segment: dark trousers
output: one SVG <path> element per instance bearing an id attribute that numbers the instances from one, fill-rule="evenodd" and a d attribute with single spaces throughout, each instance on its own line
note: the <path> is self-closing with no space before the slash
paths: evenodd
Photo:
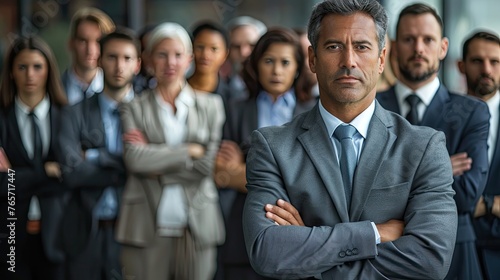
<path id="1" fill-rule="evenodd" d="M 0 273 L 0 279 L 13 280 L 64 280 L 64 265 L 54 263 L 48 260 L 44 251 L 40 234 L 34 234 L 34 235 L 26 233 L 24 229 L 23 230 L 19 229 L 16 237 L 17 247 L 15 272 L 7 271 L 3 265 Z"/>
<path id="2" fill-rule="evenodd" d="M 94 235 L 90 237 L 89 241 L 85 250 L 75 258 L 68 261 L 68 268 L 66 280 L 86 280 L 90 279 L 95 280 L 115 280 L 122 279 L 121 267 L 119 262 L 120 246 L 116 241 L 114 237 L 114 223 L 108 222 L 102 222 Z"/>

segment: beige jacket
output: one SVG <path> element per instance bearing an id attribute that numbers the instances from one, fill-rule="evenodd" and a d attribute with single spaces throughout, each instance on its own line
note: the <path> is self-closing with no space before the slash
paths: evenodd
<path id="1" fill-rule="evenodd" d="M 167 146 L 158 111 L 158 106 L 153 91 L 147 91 L 122 108 L 121 113 L 124 133 L 136 128 L 142 131 L 148 141 L 148 145 L 140 145 L 124 144 L 124 160 L 129 173 L 125 189 L 117 227 L 116 236 L 117 240 L 124 244 L 142 247 L 147 247 L 152 240 L 156 233 L 156 214 L 164 185 L 177 183 L 183 185 L 188 202 L 188 225 L 197 246 L 214 246 L 223 242 L 225 237 L 224 226 L 218 200 L 218 194 L 212 177 L 214 164 L 214 159 L 220 143 L 222 128 L 225 118 L 224 110 L 221 98 L 218 95 L 196 92 L 188 84 L 182 89 L 192 96 L 195 101 L 189 106 L 187 121 L 187 134 L 186 143 L 198 143 L 204 145 L 206 149 L 206 156 L 198 160 L 192 160 L 188 154 L 187 145 L 172 147 Z"/>

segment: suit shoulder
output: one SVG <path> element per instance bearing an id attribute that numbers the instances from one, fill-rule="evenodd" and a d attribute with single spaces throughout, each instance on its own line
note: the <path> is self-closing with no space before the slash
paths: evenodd
<path id="1" fill-rule="evenodd" d="M 294 137 L 302 131 L 301 127 L 305 119 L 309 112 L 305 112 L 294 117 L 291 121 L 280 126 L 272 126 L 256 129 L 260 132 L 266 137 L 274 137 L 276 136 L 281 137 L 285 137 L 290 136 Z"/>
<path id="2" fill-rule="evenodd" d="M 450 98 L 452 101 L 458 103 L 471 105 L 477 107 L 487 107 L 487 104 L 483 101 L 478 98 L 471 96 L 466 95 L 452 92 L 449 92 Z"/>

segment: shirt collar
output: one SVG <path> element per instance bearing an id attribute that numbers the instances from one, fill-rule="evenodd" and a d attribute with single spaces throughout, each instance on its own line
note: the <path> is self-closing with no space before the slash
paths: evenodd
<path id="1" fill-rule="evenodd" d="M 85 94 L 90 96 L 91 94 L 102 92 L 102 91 L 104 87 L 104 80 L 103 73 L 102 69 L 98 67 L 97 70 L 96 74 L 92 80 L 90 84 L 87 84 L 82 81 L 81 80 L 77 75 L 73 68 L 69 68 L 69 76 L 72 81 L 72 83 L 76 84 L 82 91 L 85 91 Z"/>
<path id="2" fill-rule="evenodd" d="M 192 87 L 185 83 L 182 88 L 181 91 L 174 101 L 177 106 L 178 102 L 179 102 L 189 107 L 193 105 L 195 101 L 195 92 L 192 88 Z M 162 107 L 166 105 L 166 104 L 162 97 L 160 92 L 156 89 L 155 92 L 155 98 L 158 104 Z"/>
<path id="3" fill-rule="evenodd" d="M 50 108 L 50 100 L 47 95 L 46 95 L 38 105 L 33 109 L 33 113 L 34 113 L 38 120 L 43 121 L 47 116 L 49 112 Z M 27 115 L 29 115 L 31 112 L 30 108 L 25 104 L 23 103 L 19 97 L 20 96 L 16 96 L 15 103 L 18 112 L 21 112 Z"/>
<path id="4" fill-rule="evenodd" d="M 276 99 L 276 102 L 281 102 L 282 100 L 286 107 L 295 107 L 296 103 L 296 99 L 295 94 L 293 89 L 290 89 Z M 264 101 L 272 104 L 273 102 L 273 97 L 269 93 L 265 91 L 261 91 L 257 97 L 258 101 Z"/>
<path id="5" fill-rule="evenodd" d="M 350 124 L 355 127 L 358 132 L 362 137 L 366 139 L 367 134 L 370 122 L 375 110 L 375 101 L 371 101 L 373 102 L 361 113 L 354 119 L 348 124 Z M 320 114 L 327 128 L 329 136 L 332 136 L 336 128 L 343 123 L 342 121 L 327 111 L 322 104 L 320 99 L 319 106 Z"/>
<path id="6" fill-rule="evenodd" d="M 494 111 L 498 110 L 498 109 L 500 105 L 500 91 L 497 90 L 497 91 L 493 97 L 492 97 L 488 100 L 486 102 L 490 110 L 490 111 Z"/>
<path id="7" fill-rule="evenodd" d="M 416 90 L 411 89 L 402 83 L 398 81 L 395 86 L 395 90 L 397 99 L 399 104 L 404 104 L 406 97 L 415 92 L 417 95 L 426 106 L 428 106 L 439 88 L 440 84 L 439 78 L 435 77 L 431 82 L 427 84 Z"/>

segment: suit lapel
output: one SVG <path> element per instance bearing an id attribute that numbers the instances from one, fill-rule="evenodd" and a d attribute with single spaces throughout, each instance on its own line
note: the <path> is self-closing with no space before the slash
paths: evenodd
<path id="1" fill-rule="evenodd" d="M 449 112 L 448 106 L 450 105 L 449 101 L 450 99 L 449 95 L 444 87 L 441 85 L 425 111 L 420 125 L 432 127 L 435 127 L 437 120 L 442 120 L 446 118 L 442 115 L 446 113 L 444 112 Z"/>
<path id="2" fill-rule="evenodd" d="M 498 183 L 500 179 L 500 173 L 497 171 L 500 170 L 500 129 L 497 129 L 497 135 L 496 142 L 494 147 L 489 147 L 494 149 L 494 151 L 491 162 L 489 171 L 488 180 L 485 190 L 485 193 L 489 194 L 493 194 L 497 195 L 500 194 L 500 190 L 498 187 Z M 497 110 L 500 110 L 500 108 L 497 108 Z"/>
<path id="3" fill-rule="evenodd" d="M 87 126 L 87 131 L 89 135 L 91 143 L 96 147 L 106 147 L 106 135 L 103 122 L 99 103 L 98 98 L 100 93 L 95 95 L 88 99 L 85 99 L 81 102 L 84 102 L 85 115 Z"/>
<path id="4" fill-rule="evenodd" d="M 29 157 L 22 141 L 19 129 L 16 115 L 15 111 L 15 105 L 11 106 L 10 111 L 8 114 L 8 118 L 7 125 L 10 127 L 6 130 L 12 132 L 12 134 L 7 138 L 11 138 L 14 147 L 15 146 L 20 151 L 25 162 L 31 162 L 31 159 Z"/>
<path id="5" fill-rule="evenodd" d="M 397 137 L 388 130 L 388 127 L 393 125 L 387 117 L 387 112 L 383 110 L 380 104 L 376 103 L 376 107 L 368 129 L 367 137 L 364 142 L 359 162 L 354 175 L 352 199 L 350 213 L 351 221 L 358 221 L 362 213 L 365 204 L 367 200 L 373 184 L 381 166 L 380 162 L 384 160 L 387 154 Z"/>
<path id="6" fill-rule="evenodd" d="M 246 156 L 251 146 L 251 136 L 252 132 L 258 128 L 258 119 L 257 104 L 256 99 L 250 99 L 244 103 L 242 115 L 241 120 L 242 120 L 241 125 L 238 129 L 242 129 L 239 134 L 241 138 L 239 142 L 240 142 L 240 147 L 244 155 Z"/>
<path id="7" fill-rule="evenodd" d="M 144 132 L 147 138 L 150 143 L 166 143 L 165 135 L 164 134 L 162 122 L 160 121 L 159 110 L 159 105 L 158 105 L 155 97 L 156 93 L 153 89 L 147 97 L 149 101 L 145 103 L 142 109 L 143 119 Z"/>
<path id="8" fill-rule="evenodd" d="M 302 145 L 316 168 L 336 208 L 342 222 L 348 222 L 349 220 L 343 182 L 340 170 L 330 138 L 320 114 L 318 106 L 309 112 L 304 120 L 303 127 L 306 131 L 298 136 L 298 140 Z"/>

